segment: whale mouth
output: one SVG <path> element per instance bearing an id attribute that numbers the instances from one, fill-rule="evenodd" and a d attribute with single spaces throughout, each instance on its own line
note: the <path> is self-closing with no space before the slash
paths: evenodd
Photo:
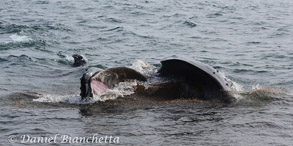
<path id="1" fill-rule="evenodd" d="M 146 78 L 140 73 L 130 68 L 124 67 L 118 67 L 114 68 L 110 68 L 105 70 L 103 70 L 96 68 L 91 68 L 86 71 L 81 78 L 81 88 L 80 86 L 81 92 L 81 96 L 82 100 L 91 99 L 96 95 L 101 96 L 103 96 L 108 93 L 107 91 L 111 92 L 111 90 L 114 90 L 117 85 L 123 82 L 132 82 L 136 80 L 141 81 L 146 81 Z M 128 89 L 128 85 L 123 85 L 123 88 Z M 129 85 L 130 86 L 132 87 L 132 85 Z"/>
<path id="2" fill-rule="evenodd" d="M 100 95 L 105 93 L 109 88 L 108 86 L 101 82 L 97 80 L 92 80 L 90 84 L 90 86 L 92 90 L 93 94 L 97 94 Z"/>

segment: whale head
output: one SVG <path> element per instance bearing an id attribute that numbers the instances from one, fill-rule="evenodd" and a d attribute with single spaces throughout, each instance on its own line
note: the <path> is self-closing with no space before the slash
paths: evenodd
<path id="1" fill-rule="evenodd" d="M 80 86 L 81 92 L 80 94 L 83 101 L 85 99 L 92 98 L 94 94 L 95 95 L 99 95 L 103 94 L 109 89 L 113 88 L 119 83 L 128 80 L 133 80 L 146 81 L 146 78 L 140 73 L 132 69 L 125 67 L 113 67 L 115 68 L 111 68 L 104 70 L 97 68 L 91 68 L 86 71 L 81 78 L 81 88 Z"/>

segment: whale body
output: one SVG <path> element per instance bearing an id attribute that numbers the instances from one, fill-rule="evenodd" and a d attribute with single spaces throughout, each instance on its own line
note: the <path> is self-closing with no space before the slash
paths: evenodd
<path id="1" fill-rule="evenodd" d="M 152 75 L 162 79 L 168 82 L 160 83 L 157 82 L 153 83 L 147 83 L 147 89 L 142 85 L 147 82 L 148 78 L 133 69 L 125 67 L 117 67 L 111 68 L 104 70 L 96 68 L 91 68 L 85 72 L 81 78 L 81 97 L 84 101 L 84 99 L 92 98 L 94 94 L 100 94 L 105 93 L 106 89 L 112 88 L 120 82 L 131 80 L 136 80 L 140 82 L 137 88 L 137 92 L 143 94 L 148 94 L 157 95 L 158 98 L 162 97 L 179 98 L 196 98 L 205 100 L 214 99 L 219 99 L 225 102 L 231 102 L 235 99 L 228 94 L 233 84 L 230 80 L 226 79 L 219 71 L 208 65 L 201 62 L 196 61 L 192 61 L 180 59 L 170 59 L 161 61 L 161 66 L 156 73 Z"/>
<path id="2" fill-rule="evenodd" d="M 190 61 L 178 59 L 171 59 L 162 61 L 161 62 L 162 65 L 158 72 L 161 77 L 169 78 L 177 80 L 187 84 L 192 90 L 193 94 L 197 93 L 197 98 L 206 99 L 219 98 L 223 98 L 229 95 L 225 95 L 227 91 L 231 91 L 231 87 L 233 86 L 233 83 L 222 75 L 219 71 L 208 65 L 201 62 L 195 61 Z M 229 99 L 224 99 L 227 100 L 231 100 Z M 231 97 L 226 97 L 229 98 Z"/>

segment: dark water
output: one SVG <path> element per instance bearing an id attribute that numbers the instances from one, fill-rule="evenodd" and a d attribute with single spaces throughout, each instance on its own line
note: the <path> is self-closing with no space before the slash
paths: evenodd
<path id="1" fill-rule="evenodd" d="M 100 136 L 109 135 L 120 137 L 119 145 L 293 145 L 293 102 L 292 98 L 293 80 L 293 2 L 289 0 L 274 1 L 270 0 L 250 0 L 246 1 L 230 0 L 212 0 L 208 1 L 200 0 L 167 0 L 157 1 L 153 0 L 123 1 L 101 0 L 81 0 L 77 1 L 63 0 L 52 0 L 48 1 L 34 0 L 0 0 L 0 7 L 0 102 L 1 107 L 0 130 L 0 144 L 5 145 L 11 144 L 8 140 L 9 136 L 16 136 L 18 141 L 11 145 L 20 145 L 20 135 L 41 136 L 67 135 L 89 137 L 96 134 Z M 58 96 L 68 96 L 68 100 L 79 93 L 79 79 L 85 69 L 93 66 L 104 68 L 119 66 L 129 66 L 137 60 L 142 60 L 159 67 L 159 61 L 167 58 L 185 58 L 204 62 L 225 73 L 227 77 L 236 82 L 242 87 L 243 100 L 231 105 L 221 105 L 196 101 L 174 101 L 168 102 L 144 101 L 140 98 L 135 102 L 127 98 L 120 98 L 115 101 L 100 102 L 88 105 L 77 105 L 70 102 L 58 102 Z M 88 66 L 76 68 L 71 67 L 72 61 L 70 56 L 75 53 L 83 54 L 88 60 Z M 41 103 L 32 100 L 35 94 L 51 95 L 50 102 Z M 25 145 L 39 145 L 29 143 Z M 59 142 L 52 145 L 61 145 Z"/>

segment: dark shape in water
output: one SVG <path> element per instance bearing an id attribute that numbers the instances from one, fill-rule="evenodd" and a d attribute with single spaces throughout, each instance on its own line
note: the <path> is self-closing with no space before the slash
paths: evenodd
<path id="1" fill-rule="evenodd" d="M 161 61 L 162 66 L 159 70 L 154 76 L 158 76 L 160 78 L 167 79 L 168 82 L 160 83 L 148 83 L 148 88 L 145 88 L 143 84 L 138 84 L 137 88 L 136 93 L 141 94 L 149 94 L 156 97 L 163 99 L 186 98 L 213 99 L 219 99 L 224 102 L 231 102 L 235 99 L 226 92 L 230 91 L 233 83 L 229 81 L 215 69 L 208 65 L 200 62 L 192 61 L 186 61 L 178 59 L 170 59 L 168 60 Z M 92 98 L 94 93 L 104 93 L 108 88 L 112 88 L 120 82 L 125 81 L 131 79 L 135 79 L 141 81 L 146 81 L 147 79 L 140 73 L 132 69 L 124 67 L 117 67 L 103 70 L 96 68 L 91 68 L 85 73 L 83 75 L 81 79 L 81 95 L 82 99 Z"/>
<path id="2" fill-rule="evenodd" d="M 170 59 L 168 60 L 161 61 L 162 66 L 158 72 L 160 77 L 168 78 L 174 80 L 179 81 L 186 84 L 187 91 L 186 89 L 183 93 L 182 91 L 183 97 L 194 97 L 202 99 L 211 99 L 218 98 L 224 101 L 228 102 L 232 102 L 233 98 L 226 92 L 230 91 L 232 86 L 232 82 L 227 79 L 217 70 L 206 64 L 196 61 L 188 61 L 177 59 Z"/>
<path id="3" fill-rule="evenodd" d="M 86 61 L 83 56 L 82 56 L 78 54 L 75 54 L 71 56 L 74 58 L 74 64 L 71 66 L 75 67 L 84 66 L 86 63 Z"/>

